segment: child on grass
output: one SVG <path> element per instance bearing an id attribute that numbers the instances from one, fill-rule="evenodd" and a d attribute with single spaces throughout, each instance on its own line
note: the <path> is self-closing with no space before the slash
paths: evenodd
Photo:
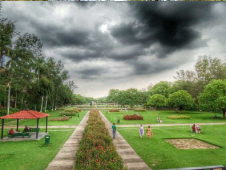
<path id="1" fill-rule="evenodd" d="M 141 123 L 139 131 L 141 139 L 142 137 L 143 139 L 144 132 L 144 130 Z"/>

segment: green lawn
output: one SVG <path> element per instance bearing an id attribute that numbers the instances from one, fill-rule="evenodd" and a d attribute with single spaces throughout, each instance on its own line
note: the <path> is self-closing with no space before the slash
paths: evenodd
<path id="1" fill-rule="evenodd" d="M 48 126 L 54 126 L 71 125 L 78 125 L 84 116 L 87 112 L 88 111 L 83 111 L 79 112 L 79 117 L 77 116 L 72 116 L 72 119 L 70 119 L 67 121 L 48 121 Z M 19 123 L 20 126 L 26 126 L 24 125 L 32 126 L 36 126 L 37 124 L 37 120 L 26 119 L 24 120 L 20 120 Z M 50 116 L 48 119 L 51 119 L 53 117 L 60 117 L 59 115 L 61 111 L 57 110 L 55 111 L 50 111 L 46 112 L 51 115 Z M 46 124 L 46 118 L 43 118 L 39 120 L 39 125 L 41 126 L 45 126 Z M 16 120 L 12 120 L 14 121 L 9 121 L 3 124 L 6 126 L 9 125 L 16 125 Z"/>
<path id="2" fill-rule="evenodd" d="M 127 141 L 142 159 L 153 169 L 183 168 L 184 167 L 194 167 L 216 165 L 226 165 L 226 144 L 225 139 L 226 129 L 226 125 L 216 125 L 212 126 L 202 126 L 202 134 L 195 134 L 190 132 L 190 126 L 165 127 L 154 127 L 152 128 L 154 135 L 150 140 L 145 135 L 145 139 L 141 139 L 139 135 L 138 128 L 117 128 L 120 133 Z M 195 138 L 200 139 L 205 141 L 223 147 L 219 149 L 204 149 L 180 150 L 169 144 L 163 140 L 167 138 Z"/>
<path id="3" fill-rule="evenodd" d="M 205 112 L 183 111 L 180 113 L 176 113 L 173 111 L 151 111 L 141 112 L 129 111 L 127 114 L 125 111 L 115 112 L 109 112 L 107 115 L 106 111 L 102 111 L 111 123 L 117 123 L 117 119 L 120 118 L 120 124 L 159 124 L 157 120 L 157 117 L 159 117 L 165 122 L 162 122 L 167 124 L 174 123 L 212 123 L 226 122 L 226 119 L 224 119 L 222 118 L 222 114 L 216 114 L 221 118 L 219 119 L 213 119 L 216 113 Z M 124 120 L 123 117 L 124 115 L 129 114 L 135 114 L 133 113 L 138 113 L 145 118 L 143 119 L 145 120 Z M 166 117 L 169 116 L 173 116 L 176 115 L 181 115 L 188 116 L 191 118 L 189 119 L 170 119 Z"/>
<path id="4" fill-rule="evenodd" d="M 13 169 L 20 170 L 44 170 L 53 159 L 58 152 L 66 141 L 70 136 L 74 130 L 75 129 L 68 129 L 65 131 L 66 129 L 50 129 L 49 133 L 51 136 L 50 141 L 51 145 L 49 146 L 43 146 L 44 142 L 44 137 L 42 140 L 38 141 L 34 141 L 12 142 L 0 142 L 0 169 L 3 170 L 15 170 Z M 63 130 L 61 131 L 54 131 L 56 130 Z M 53 131 L 50 130 L 55 130 Z"/>

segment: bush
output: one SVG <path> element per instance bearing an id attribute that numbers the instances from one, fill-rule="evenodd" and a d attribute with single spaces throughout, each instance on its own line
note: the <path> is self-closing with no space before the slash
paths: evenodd
<path id="1" fill-rule="evenodd" d="M 110 112 L 119 112 L 119 109 L 112 109 L 110 110 L 108 111 Z"/>
<path id="2" fill-rule="evenodd" d="M 91 169 L 98 169 L 103 170 L 101 169 L 122 170 L 123 168 L 123 163 L 121 158 L 117 153 L 115 147 L 114 147 L 112 138 L 109 135 L 108 131 L 105 126 L 105 125 L 100 116 L 98 110 L 91 110 L 88 122 L 88 124 L 85 129 L 82 140 L 81 139 L 79 151 L 77 151 L 76 160 L 76 165 L 75 169 L 77 170 L 86 169 L 86 170 Z"/>
<path id="3" fill-rule="evenodd" d="M 63 117 L 59 117 L 51 118 L 48 120 L 53 121 L 68 121 L 70 118 L 67 116 Z"/>
<path id="4" fill-rule="evenodd" d="M 76 116 L 78 114 L 74 112 L 63 112 L 65 113 L 61 113 L 60 116 Z"/>
<path id="5" fill-rule="evenodd" d="M 189 116 L 185 116 L 180 115 L 176 116 L 167 116 L 167 118 L 172 119 L 190 119 L 190 117 Z"/>
<path id="6" fill-rule="evenodd" d="M 147 111 L 144 109 L 134 109 L 134 111 L 145 112 Z"/>
<path id="7" fill-rule="evenodd" d="M 132 115 L 126 115 L 122 118 L 125 120 L 143 120 L 143 116 L 137 115 L 139 114 L 136 114 Z"/>

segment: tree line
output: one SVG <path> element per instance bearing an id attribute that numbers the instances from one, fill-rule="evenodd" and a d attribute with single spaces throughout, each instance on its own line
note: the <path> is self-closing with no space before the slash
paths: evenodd
<path id="1" fill-rule="evenodd" d="M 200 56 L 196 62 L 194 71 L 192 70 L 180 70 L 176 72 L 175 81 L 173 82 L 161 81 L 154 85 L 149 85 L 146 89 L 138 90 L 133 88 L 125 90 L 111 89 L 108 95 L 105 99 L 106 102 L 115 102 L 118 104 L 123 106 L 128 105 L 132 107 L 135 105 L 149 105 L 153 107 L 158 108 L 168 106 L 175 108 L 179 110 L 186 109 L 197 110 L 218 111 L 222 111 L 225 118 L 226 104 L 226 63 L 223 63 L 220 59 L 216 58 L 212 58 L 207 56 Z"/>
<path id="2" fill-rule="evenodd" d="M 37 36 L 33 34 L 26 33 L 22 35 L 15 30 L 15 23 L 5 18 L 0 18 L 0 59 L 1 63 L 0 68 L 0 107 L 7 109 L 7 115 L 10 111 L 10 107 L 22 109 L 32 109 L 40 111 L 52 110 L 59 106 L 72 103 L 73 99 L 73 89 L 76 87 L 73 81 L 69 81 L 69 74 L 61 60 L 55 62 L 54 58 L 44 56 L 42 50 L 43 44 Z"/>

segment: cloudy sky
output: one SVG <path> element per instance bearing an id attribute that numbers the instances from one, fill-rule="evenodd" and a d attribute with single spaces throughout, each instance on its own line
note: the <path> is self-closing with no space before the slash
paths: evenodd
<path id="1" fill-rule="evenodd" d="M 44 44 L 43 53 L 48 57 L 53 57 L 57 60 L 62 60 L 70 74 L 71 78 L 79 88 L 75 89 L 75 93 L 81 94 L 85 96 L 96 97 L 100 97 L 107 96 L 109 89 L 116 88 L 121 90 L 134 87 L 138 89 L 145 88 L 150 84 L 154 84 L 162 80 L 169 81 L 173 81 L 176 71 L 182 69 L 193 69 L 196 59 L 201 55 L 207 55 L 220 58 L 226 63 L 226 3 L 216 2 L 185 2 L 181 3 L 171 2 L 154 2 L 146 3 L 140 2 L 128 3 L 124 2 L 112 3 L 107 2 L 95 3 L 47 2 L 2 2 L 2 15 L 16 22 L 16 29 L 22 34 L 27 32 L 36 34 L 41 39 Z"/>

